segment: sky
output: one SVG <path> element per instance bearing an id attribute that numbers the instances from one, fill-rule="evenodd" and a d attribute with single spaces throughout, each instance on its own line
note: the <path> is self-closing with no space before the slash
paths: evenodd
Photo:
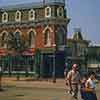
<path id="1" fill-rule="evenodd" d="M 72 37 L 74 30 L 74 28 L 81 28 L 82 34 L 84 39 L 89 40 L 90 40 L 92 44 L 95 44 L 100 45 L 100 14 L 99 12 L 100 0 L 64 0 L 66 1 L 66 5 L 67 13 L 68 16 L 71 20 L 68 26 L 68 37 Z M 21 3 L 34 2 L 38 2 L 43 0 L 0 0 L 0 6 L 12 4 Z"/>

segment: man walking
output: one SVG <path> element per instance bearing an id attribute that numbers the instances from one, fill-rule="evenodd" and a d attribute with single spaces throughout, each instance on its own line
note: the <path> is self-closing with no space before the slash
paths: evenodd
<path id="1" fill-rule="evenodd" d="M 73 69 L 69 71 L 67 76 L 68 86 L 69 87 L 69 91 L 74 98 L 77 99 L 78 91 L 78 86 L 80 82 L 80 75 L 78 71 L 77 70 L 77 66 L 78 68 L 77 64 L 73 64 L 72 68 Z"/>

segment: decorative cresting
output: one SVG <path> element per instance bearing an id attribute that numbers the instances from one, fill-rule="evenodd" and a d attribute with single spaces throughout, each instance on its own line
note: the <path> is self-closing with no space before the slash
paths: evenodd
<path id="1" fill-rule="evenodd" d="M 7 48 L 7 42 L 8 32 L 7 31 L 3 31 L 0 35 L 0 47 L 5 48 Z"/>
<path id="2" fill-rule="evenodd" d="M 5 11 L 2 15 L 2 22 L 4 23 L 8 22 L 8 13 L 6 12 Z"/>
<path id="3" fill-rule="evenodd" d="M 35 48 L 36 42 L 36 33 L 35 29 L 31 29 L 27 32 L 28 38 L 28 44 L 29 48 Z"/>
<path id="4" fill-rule="evenodd" d="M 48 26 L 43 30 L 43 34 L 44 38 L 43 37 L 44 41 L 44 45 L 48 47 L 51 46 L 51 34 L 53 31 L 54 30 L 50 27 Z"/>

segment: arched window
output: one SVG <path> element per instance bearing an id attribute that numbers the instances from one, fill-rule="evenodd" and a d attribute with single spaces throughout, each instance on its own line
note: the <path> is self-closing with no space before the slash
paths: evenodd
<path id="1" fill-rule="evenodd" d="M 15 15 L 15 21 L 19 22 L 20 20 L 21 22 L 21 12 L 19 11 L 17 11 Z"/>
<path id="2" fill-rule="evenodd" d="M 64 45 L 66 37 L 64 29 L 60 28 L 57 30 L 56 37 L 56 41 L 58 45 Z"/>
<path id="3" fill-rule="evenodd" d="M 18 48 L 22 47 L 21 46 L 21 35 L 20 31 L 16 31 L 14 35 L 15 37 L 15 44 L 17 47 Z"/>
<path id="4" fill-rule="evenodd" d="M 35 42 L 36 38 L 35 40 L 36 36 L 35 38 L 35 33 L 32 31 L 29 32 L 29 37 L 28 41 L 29 45 L 30 48 L 34 48 L 35 46 Z"/>
<path id="5" fill-rule="evenodd" d="M 45 10 L 45 17 L 51 17 L 51 8 L 50 7 L 46 7 Z"/>
<path id="6" fill-rule="evenodd" d="M 59 17 L 63 17 L 64 16 L 64 12 L 63 7 L 59 7 L 57 10 L 57 16 Z"/>
<path id="7" fill-rule="evenodd" d="M 1 36 L 1 47 L 6 48 L 7 48 L 7 41 L 8 33 L 7 32 L 3 32 Z"/>
<path id="8" fill-rule="evenodd" d="M 8 13 L 6 12 L 5 11 L 2 15 L 2 22 L 8 22 Z"/>
<path id="9" fill-rule="evenodd" d="M 32 8 L 29 12 L 29 20 L 31 21 L 35 19 L 35 12 Z"/>
<path id="10" fill-rule="evenodd" d="M 51 30 L 47 29 L 44 34 L 44 45 L 46 46 L 50 46 L 51 45 L 50 32 L 50 31 Z"/>

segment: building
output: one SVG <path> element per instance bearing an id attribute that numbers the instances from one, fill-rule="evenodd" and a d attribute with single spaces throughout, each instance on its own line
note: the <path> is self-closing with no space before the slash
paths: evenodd
<path id="1" fill-rule="evenodd" d="M 62 50 L 60 49 L 66 44 L 67 32 L 67 26 L 69 22 L 69 20 L 67 17 L 65 6 L 65 0 L 43 0 L 43 2 L 24 4 L 14 5 L 10 5 L 5 7 L 1 7 L 0 10 L 0 55 L 1 65 L 4 71 L 6 71 L 11 74 L 14 71 L 23 71 L 34 72 L 34 71 L 39 74 L 44 74 L 44 76 L 51 76 L 54 71 L 54 66 L 56 66 L 57 72 L 54 72 L 58 75 L 63 73 L 64 66 L 63 68 L 62 66 L 64 65 L 64 61 L 61 64 L 60 59 L 58 56 L 62 57 L 62 60 L 64 60 L 64 55 Z M 38 63 L 36 67 L 36 64 L 35 57 L 39 59 L 39 65 Z M 35 55 L 37 51 L 39 51 L 37 55 L 40 57 L 35 56 Z M 56 62 L 60 62 L 57 65 L 56 64 Z"/>
<path id="2" fill-rule="evenodd" d="M 84 39 L 82 35 L 81 29 L 79 28 L 75 28 L 74 33 L 72 37 L 73 38 L 68 38 L 67 41 L 67 56 L 66 63 L 67 61 L 69 65 L 69 69 L 71 65 L 72 66 L 73 63 L 77 63 L 79 65 L 79 69 L 83 71 L 87 71 L 84 69 L 87 69 L 87 60 L 86 62 L 87 56 L 86 58 L 88 51 L 87 53 L 90 41 Z"/>
<path id="3" fill-rule="evenodd" d="M 88 66 L 89 70 L 94 70 L 95 71 L 100 70 L 100 46 L 92 46 L 94 45 L 88 47 Z"/>
<path id="4" fill-rule="evenodd" d="M 84 34 L 82 33 L 80 28 L 75 28 L 74 34 L 73 34 L 72 38 L 68 38 L 67 41 L 67 54 L 66 63 L 68 63 L 69 70 L 74 62 L 75 63 L 79 64 L 79 67 L 80 71 L 84 72 L 92 70 L 96 71 L 100 69 L 100 46 L 96 46 L 90 45 L 91 41 L 87 40 L 84 39 L 82 35 Z"/>

